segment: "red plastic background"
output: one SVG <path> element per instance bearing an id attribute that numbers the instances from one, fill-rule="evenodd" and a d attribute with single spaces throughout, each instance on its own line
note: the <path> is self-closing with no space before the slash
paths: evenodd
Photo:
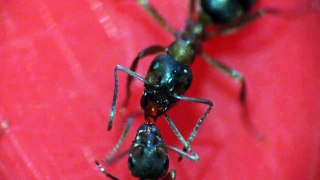
<path id="1" fill-rule="evenodd" d="M 0 179 L 106 179 L 93 163 L 94 159 L 102 160 L 105 154 L 110 151 L 119 136 L 124 122 L 118 113 L 114 127 L 111 132 L 107 132 L 107 121 L 113 94 L 113 68 L 118 64 L 128 67 L 138 52 L 147 46 L 155 44 L 168 45 L 174 38 L 164 30 L 134 1 L 126 0 L 79 0 L 75 1 L 61 0 L 12 0 L 0 2 L 0 120 L 8 119 L 11 127 L 0 137 Z M 192 68 L 194 75 L 194 81 L 187 96 L 211 99 L 215 102 L 215 107 L 202 126 L 192 146 L 202 159 L 197 163 L 185 160 L 178 164 L 176 154 L 170 153 L 171 163 L 169 167 L 177 169 L 177 179 L 320 179 L 320 50 L 320 15 L 316 8 L 320 6 L 318 0 L 286 0 L 271 2 L 262 0 L 257 7 L 274 7 L 296 11 L 293 16 L 273 16 L 267 15 L 230 36 L 217 38 L 205 44 L 204 49 L 210 55 L 237 69 L 244 74 L 248 85 L 248 105 L 251 118 L 256 127 L 267 136 L 266 141 L 257 141 L 244 130 L 241 118 L 241 108 L 237 99 L 240 85 L 210 66 L 198 57 Z M 191 103 L 181 102 L 168 113 L 184 136 L 188 136 L 197 119 L 205 109 L 205 106 Z M 152 0 L 155 6 L 174 27 L 181 28 L 187 12 L 187 2 L 182 0 L 170 1 Z M 123 157 L 114 163 L 106 166 L 108 171 L 121 179 L 132 179 L 127 167 L 127 157 Z M 157 123 L 166 143 L 179 147 L 182 147 L 162 118 Z M 139 108 L 139 101 L 143 86 L 141 82 L 135 81 L 132 88 L 134 94 L 127 112 Z M 137 119 L 121 151 L 128 148 L 142 119 Z M 121 73 L 120 80 L 119 104 L 123 103 L 125 75 Z M 143 76 L 151 60 L 144 60 L 137 71 Z"/>

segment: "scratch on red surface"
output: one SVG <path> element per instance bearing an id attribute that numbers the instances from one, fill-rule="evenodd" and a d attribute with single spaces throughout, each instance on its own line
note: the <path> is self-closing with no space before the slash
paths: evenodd
<path id="1" fill-rule="evenodd" d="M 68 63 L 71 70 L 75 78 L 79 85 L 83 89 L 85 93 L 90 94 L 91 92 L 95 92 L 93 84 L 88 81 L 85 76 L 85 74 L 82 69 L 81 64 L 78 59 L 75 55 L 65 39 L 65 38 L 57 23 L 54 19 L 45 3 L 41 0 L 40 2 L 39 0 L 39 12 L 40 16 L 44 23 L 48 28 L 48 29 L 54 37 L 54 40 L 61 52 L 63 52 L 64 58 L 65 56 L 65 61 Z"/>
<path id="2" fill-rule="evenodd" d="M 29 156 L 27 152 L 28 151 L 25 151 L 21 144 L 14 134 L 9 132 L 10 133 L 7 133 L 8 138 L 11 143 L 12 143 L 14 148 L 11 148 L 16 151 L 19 157 L 21 157 L 22 161 L 26 166 L 29 171 L 31 171 L 31 173 L 34 177 L 36 179 L 44 179 L 37 167 L 33 164 L 33 162 Z"/>
<path id="3" fill-rule="evenodd" d="M 54 167 L 59 167 L 59 163 L 58 165 L 57 162 L 55 160 L 54 154 L 53 156 L 50 152 L 50 148 L 46 147 L 45 147 L 42 149 L 40 150 L 45 153 L 45 156 L 47 160 L 47 165 L 45 166 Z M 63 173 L 60 171 L 55 171 L 55 176 L 58 176 L 55 178 L 59 179 L 63 179 L 64 177 Z M 47 176 L 46 178 L 50 179 L 52 178 Z"/>
<path id="4" fill-rule="evenodd" d="M 91 147 L 84 147 L 80 150 L 82 150 L 82 155 L 84 156 L 88 163 L 94 165 L 91 167 L 95 168 L 95 166 L 94 162 L 96 158 L 95 158 L 91 149 Z M 96 168 L 96 169 L 99 174 L 98 168 Z"/>
<path id="5" fill-rule="evenodd" d="M 113 37 L 118 35 L 118 31 L 116 26 L 114 26 L 114 24 L 111 19 L 111 17 L 106 14 L 104 10 L 103 2 L 99 0 L 87 0 L 87 1 L 89 4 L 91 9 L 95 14 L 97 18 L 99 23 L 100 23 L 108 37 Z"/>

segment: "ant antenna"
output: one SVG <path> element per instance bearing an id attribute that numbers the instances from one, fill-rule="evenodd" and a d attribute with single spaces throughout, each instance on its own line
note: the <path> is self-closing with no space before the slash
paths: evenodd
<path id="1" fill-rule="evenodd" d="M 103 166 L 96 160 L 95 159 L 95 164 L 98 166 L 99 170 L 105 174 L 105 175 L 113 180 L 119 180 L 119 179 L 107 172 Z"/>

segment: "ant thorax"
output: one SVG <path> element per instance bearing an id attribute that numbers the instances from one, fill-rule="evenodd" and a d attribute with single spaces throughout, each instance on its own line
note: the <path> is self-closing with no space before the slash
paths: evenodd
<path id="1" fill-rule="evenodd" d="M 192 73 L 188 65 L 185 65 L 178 62 L 169 54 L 162 54 L 154 59 L 148 71 L 145 79 L 149 83 L 145 85 L 144 92 L 140 102 L 142 108 L 143 108 L 146 117 L 151 117 L 155 119 L 159 116 L 163 115 L 169 108 L 177 102 L 177 99 L 172 96 L 176 95 L 181 96 L 188 90 L 191 84 L 192 80 Z"/>

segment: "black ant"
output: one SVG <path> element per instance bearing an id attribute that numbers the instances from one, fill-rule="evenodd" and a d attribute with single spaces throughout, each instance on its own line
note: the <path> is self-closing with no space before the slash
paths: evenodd
<path id="1" fill-rule="evenodd" d="M 137 131 L 136 136 L 128 152 L 126 152 L 119 155 L 122 156 L 129 152 L 128 162 L 130 171 L 132 175 L 141 179 L 157 179 L 160 177 L 165 177 L 162 179 L 173 180 L 176 178 L 176 171 L 173 169 L 168 172 L 169 164 L 169 160 L 167 152 L 167 148 L 179 154 L 180 155 L 193 160 L 198 158 L 196 154 L 194 154 L 190 155 L 182 151 L 177 148 L 165 144 L 157 127 L 153 123 L 147 122 L 142 124 Z M 121 136 L 119 141 L 110 154 L 106 158 L 105 160 L 108 164 L 118 158 L 114 156 L 126 137 L 131 126 L 134 118 L 138 115 L 136 114 L 128 117 L 127 124 Z M 117 180 L 117 178 L 106 171 L 104 167 L 97 161 L 95 161 L 96 164 L 103 173 L 108 177 L 114 180 Z"/>
<path id="2" fill-rule="evenodd" d="M 199 161 L 198 155 L 191 150 L 190 146 L 206 116 L 211 111 L 213 104 L 211 100 L 197 98 L 185 97 L 184 94 L 190 87 L 192 80 L 192 73 L 189 67 L 191 66 L 196 56 L 199 55 L 211 65 L 236 80 L 241 84 L 241 90 L 239 98 L 241 103 L 245 105 L 246 97 L 246 84 L 242 75 L 234 69 L 209 56 L 202 51 L 202 43 L 216 36 L 227 34 L 235 31 L 245 25 L 267 13 L 273 13 L 273 10 L 262 9 L 250 14 L 249 11 L 256 1 L 252 0 L 228 0 L 224 1 L 214 0 L 200 0 L 201 11 L 197 14 L 195 13 L 196 5 L 196 0 L 189 0 L 189 14 L 183 31 L 178 31 L 171 27 L 147 0 L 138 0 L 138 3 L 169 32 L 174 35 L 175 41 L 167 47 L 156 45 L 150 46 L 139 52 L 131 65 L 130 69 L 117 65 L 114 71 L 115 82 L 114 93 L 108 126 L 108 130 L 111 130 L 116 110 L 116 106 L 118 91 L 118 71 L 122 71 L 128 74 L 128 80 L 126 86 L 126 97 L 123 107 L 127 107 L 130 97 L 130 87 L 134 77 L 144 83 L 144 92 L 141 99 L 140 104 L 144 112 L 144 116 L 147 122 L 139 128 L 136 138 L 133 144 L 137 143 L 137 138 L 149 142 L 150 138 L 159 142 L 163 142 L 158 132 L 153 124 L 159 116 L 163 115 L 178 138 L 184 146 L 183 151 L 175 150 L 180 156 L 179 161 L 184 156 L 194 161 Z M 199 119 L 186 142 L 166 112 L 179 100 L 189 101 L 208 105 L 207 109 Z M 141 152 L 147 154 L 135 165 L 139 170 L 135 173 L 130 169 L 132 174 L 143 179 L 141 173 L 149 173 L 154 175 L 155 179 L 167 173 L 155 173 L 151 167 L 143 170 L 139 169 L 146 165 L 148 161 L 153 162 L 162 163 L 154 160 L 152 156 L 156 145 L 152 144 L 152 149 L 136 150 L 134 144 L 131 148 L 129 163 L 129 168 L 131 167 L 130 160 L 133 154 L 141 156 Z M 139 61 L 146 56 L 152 55 L 160 53 L 152 62 L 148 70 L 145 79 L 135 72 Z M 120 146 L 126 136 L 127 132 L 124 132 L 114 149 L 112 154 L 114 154 Z M 217 25 L 217 29 L 213 31 L 209 31 L 205 28 L 211 24 Z M 147 136 L 144 129 L 148 127 L 156 131 L 149 131 Z M 166 157 L 166 151 L 164 147 L 174 147 L 163 145 L 162 148 L 163 153 Z M 160 165 L 152 163 L 155 167 Z M 144 134 L 139 134 L 140 129 Z M 188 151 L 191 155 L 184 153 Z M 102 165 L 98 164 L 101 170 Z M 140 147 L 140 142 L 136 145 Z M 126 128 L 126 131 L 130 128 Z"/>

